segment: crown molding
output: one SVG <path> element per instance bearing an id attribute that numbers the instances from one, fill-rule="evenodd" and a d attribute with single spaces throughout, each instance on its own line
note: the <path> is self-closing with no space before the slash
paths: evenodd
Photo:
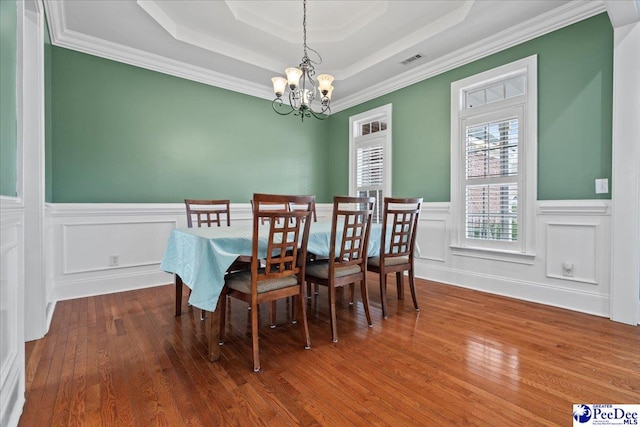
<path id="1" fill-rule="evenodd" d="M 332 111 L 335 113 L 387 94 L 459 67 L 498 52 L 604 12 L 606 8 L 602 1 L 576 0 L 558 8 L 453 52 L 393 78 L 341 99 L 332 102 Z"/>
<path id="2" fill-rule="evenodd" d="M 540 36 L 606 11 L 604 1 L 576 0 L 547 13 L 517 25 L 488 38 L 479 41 L 393 78 L 341 99 L 332 102 L 332 111 L 335 113 L 403 88 Z M 178 77 L 268 100 L 273 100 L 273 94 L 270 86 L 255 83 L 161 56 L 78 33 L 68 29 L 64 20 L 64 1 L 52 0 L 44 0 L 52 44 L 58 46 Z"/>
<path id="3" fill-rule="evenodd" d="M 64 19 L 64 6 L 65 2 L 56 0 L 45 0 L 46 14 L 50 31 L 50 38 L 53 45 L 135 66 L 229 90 L 260 98 L 272 100 L 273 93 L 270 87 L 234 77 L 165 57 L 86 35 L 67 29 Z"/>

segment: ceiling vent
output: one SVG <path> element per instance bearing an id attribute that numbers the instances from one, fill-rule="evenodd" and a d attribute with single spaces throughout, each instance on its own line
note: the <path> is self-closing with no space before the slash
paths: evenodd
<path id="1" fill-rule="evenodd" d="M 406 59 L 401 62 L 402 65 L 408 65 L 413 62 L 422 58 L 423 58 L 424 55 L 419 53 L 417 54 L 412 56 Z"/>

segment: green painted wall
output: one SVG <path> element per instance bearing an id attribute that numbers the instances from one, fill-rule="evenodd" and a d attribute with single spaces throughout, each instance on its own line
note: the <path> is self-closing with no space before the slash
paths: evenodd
<path id="1" fill-rule="evenodd" d="M 16 170 L 17 160 L 17 137 L 16 68 L 17 62 L 16 55 L 17 51 L 16 38 L 17 25 L 16 2 L 1 0 L 0 5 L 0 195 L 9 196 L 17 196 L 17 174 Z"/>
<path id="2" fill-rule="evenodd" d="M 613 30 L 606 14 L 602 14 L 482 59 L 341 112 L 331 117 L 330 124 L 331 157 L 330 192 L 336 194 L 346 194 L 348 190 L 348 120 L 351 116 L 389 103 L 393 103 L 392 182 L 394 196 L 422 196 L 428 202 L 450 201 L 450 86 L 452 82 L 533 54 L 538 54 L 538 200 L 551 200 L 610 198 L 610 194 L 596 195 L 594 179 L 609 178 L 611 185 L 611 155 L 613 56 Z"/>
<path id="3" fill-rule="evenodd" d="M 301 121 L 296 117 L 275 115 L 268 101 L 53 46 L 51 54 L 51 109 L 52 131 L 50 145 L 52 192 L 52 202 L 179 202 L 186 198 L 229 198 L 233 202 L 248 202 L 254 192 L 315 194 L 320 202 L 330 201 L 326 177 L 328 127 L 316 120 Z"/>
<path id="4" fill-rule="evenodd" d="M 348 117 L 388 103 L 393 103 L 393 194 L 399 196 L 422 196 L 428 202 L 450 201 L 450 83 L 533 54 L 538 54 L 539 93 L 538 200 L 610 198 L 610 194 L 595 195 L 594 179 L 611 177 L 611 153 L 613 33 L 607 14 L 602 14 L 333 115 L 325 122 L 276 116 L 267 101 L 56 47 L 51 48 L 49 100 L 51 132 L 47 147 L 47 190 L 52 202 L 176 202 L 188 197 L 222 197 L 245 203 L 253 192 L 314 193 L 320 202 L 329 202 L 334 194 L 348 193 Z"/>

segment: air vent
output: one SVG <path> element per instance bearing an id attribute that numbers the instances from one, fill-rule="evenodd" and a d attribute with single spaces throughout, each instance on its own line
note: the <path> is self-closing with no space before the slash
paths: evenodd
<path id="1" fill-rule="evenodd" d="M 423 54 L 418 53 L 418 54 L 412 56 L 406 59 L 401 62 L 402 65 L 407 65 L 419 59 L 423 58 Z"/>

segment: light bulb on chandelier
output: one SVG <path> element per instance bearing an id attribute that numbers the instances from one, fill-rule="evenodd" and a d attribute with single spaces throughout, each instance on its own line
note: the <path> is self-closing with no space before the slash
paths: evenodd
<path id="1" fill-rule="evenodd" d="M 331 114 L 330 103 L 333 88 L 332 84 L 334 77 L 328 74 L 317 75 L 317 87 L 314 79 L 315 73 L 314 64 L 319 65 L 322 61 L 320 54 L 307 46 L 306 37 L 306 0 L 303 0 L 303 45 L 304 53 L 299 67 L 290 67 L 285 70 L 286 77 L 272 77 L 273 89 L 276 97 L 271 104 L 275 112 L 281 115 L 293 114 L 301 116 L 302 121 L 307 117 L 314 117 L 321 120 L 325 119 Z M 314 110 L 317 89 L 320 95 L 320 102 L 319 109 Z M 308 50 L 314 52 L 320 60 L 312 61 L 308 56 Z M 288 106 L 283 100 L 288 87 Z"/>

